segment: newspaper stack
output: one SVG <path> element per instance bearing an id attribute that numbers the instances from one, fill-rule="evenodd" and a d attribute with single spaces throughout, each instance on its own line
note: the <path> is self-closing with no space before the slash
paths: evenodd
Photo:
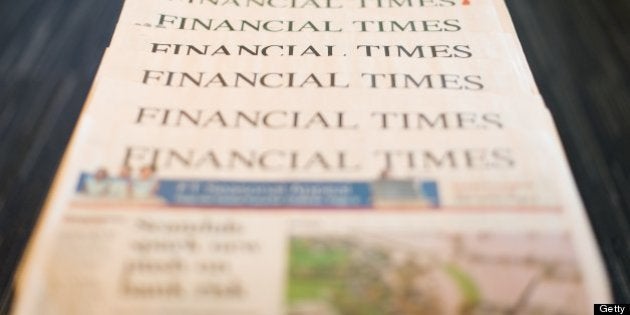
<path id="1" fill-rule="evenodd" d="M 107 51 L 18 276 L 13 314 L 179 314 L 261 315 L 512 314 L 590 314 L 593 303 L 608 303 L 610 294 L 602 262 L 549 112 L 539 96 L 503 0 L 126 0 L 111 46 Z"/>

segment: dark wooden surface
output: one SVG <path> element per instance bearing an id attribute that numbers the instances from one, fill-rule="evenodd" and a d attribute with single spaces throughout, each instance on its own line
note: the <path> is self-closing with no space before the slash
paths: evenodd
<path id="1" fill-rule="evenodd" d="M 510 11 L 541 92 L 553 114 L 579 188 L 598 238 L 611 279 L 616 301 L 630 304 L 630 1 L 614 0 L 507 0 Z M 13 274 L 42 204 L 116 21 L 122 0 L 70 0 L 38 1 L 34 0 L 0 1 L 0 315 L 8 311 Z"/>
<path id="2" fill-rule="evenodd" d="M 544 0 L 507 0 L 518 33 L 541 93 L 553 115 L 579 189 L 606 261 L 616 301 L 630 303 L 630 1 L 614 0 L 582 0 L 578 1 Z"/>

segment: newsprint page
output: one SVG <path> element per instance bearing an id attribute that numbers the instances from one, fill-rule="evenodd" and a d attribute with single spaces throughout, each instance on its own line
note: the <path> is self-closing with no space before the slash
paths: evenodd
<path id="1" fill-rule="evenodd" d="M 550 115 L 537 90 L 503 0 L 126 0 L 117 26 L 17 277 L 13 315 L 404 315 L 427 314 L 591 314 L 594 303 L 610 303 L 610 293 L 602 261 Z"/>

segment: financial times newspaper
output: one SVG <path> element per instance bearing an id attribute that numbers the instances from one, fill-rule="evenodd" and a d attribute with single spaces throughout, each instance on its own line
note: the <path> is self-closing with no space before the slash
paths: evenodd
<path id="1" fill-rule="evenodd" d="M 21 265 L 12 314 L 221 314 L 273 315 L 450 314 L 590 314 L 593 304 L 611 301 L 603 265 L 551 117 L 539 95 L 502 0 L 127 0 L 36 230 Z"/>

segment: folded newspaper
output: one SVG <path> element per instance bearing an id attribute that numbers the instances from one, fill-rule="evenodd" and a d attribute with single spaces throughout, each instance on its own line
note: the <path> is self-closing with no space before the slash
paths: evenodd
<path id="1" fill-rule="evenodd" d="M 610 303 L 609 287 L 602 261 L 551 117 L 539 95 L 503 0 L 127 0 L 33 237 L 18 273 L 13 314 L 117 314 L 319 315 L 454 314 L 590 314 L 594 303 Z"/>

